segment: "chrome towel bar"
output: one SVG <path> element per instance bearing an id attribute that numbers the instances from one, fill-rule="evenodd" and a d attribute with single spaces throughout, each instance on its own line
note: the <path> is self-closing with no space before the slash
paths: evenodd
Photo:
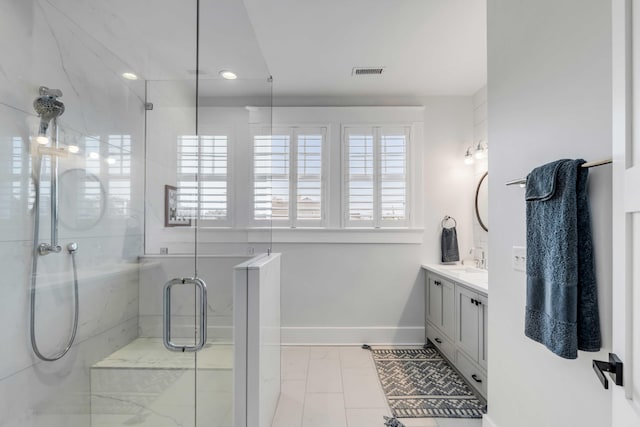
<path id="1" fill-rule="evenodd" d="M 612 163 L 612 159 L 610 157 L 609 159 L 605 159 L 597 161 L 590 162 L 586 162 L 580 166 L 584 168 L 589 168 L 608 164 Z M 522 187 L 524 187 L 526 183 L 526 178 L 519 178 L 521 179 L 517 179 L 506 182 L 505 185 L 509 186 L 512 185 L 519 185 Z"/>

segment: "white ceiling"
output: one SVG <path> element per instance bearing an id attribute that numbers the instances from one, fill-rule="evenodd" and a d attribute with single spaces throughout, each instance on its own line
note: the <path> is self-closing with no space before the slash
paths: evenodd
<path id="1" fill-rule="evenodd" d="M 242 96 L 265 93 L 269 88 L 265 78 L 270 74 L 274 77 L 274 94 L 281 96 L 341 96 L 470 95 L 486 83 L 486 0 L 200 0 L 200 67 L 202 80 L 201 93 L 206 96 Z M 58 0 L 48 14 L 63 13 L 65 25 L 82 27 L 86 33 L 77 37 L 91 37 L 111 52 L 114 61 L 109 65 L 116 74 L 131 70 L 147 80 L 193 80 L 196 66 L 196 2 L 168 0 L 96 0 L 89 2 L 77 0 Z M 353 66 L 386 66 L 383 76 L 351 77 Z M 241 77 L 236 81 L 222 81 L 218 73 L 221 69 L 231 69 Z"/>
<path id="2" fill-rule="evenodd" d="M 486 83 L 486 0 L 244 0 L 257 39 L 268 67 L 274 78 L 274 94 L 279 95 L 471 95 Z M 351 77 L 353 66 L 386 66 L 383 76 Z"/>

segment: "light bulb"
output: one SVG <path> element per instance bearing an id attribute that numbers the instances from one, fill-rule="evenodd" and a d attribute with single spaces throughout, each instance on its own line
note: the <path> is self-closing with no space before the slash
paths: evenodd
<path id="1" fill-rule="evenodd" d="M 482 145 L 482 141 L 479 141 L 476 148 L 475 154 L 475 158 L 478 159 L 483 159 L 486 155 L 486 151 L 487 149 Z"/>
<path id="2" fill-rule="evenodd" d="M 471 147 L 469 147 L 466 152 L 464 160 L 464 163 L 467 165 L 472 165 L 474 162 L 474 160 L 470 150 L 471 150 Z"/>
<path id="3" fill-rule="evenodd" d="M 110 165 L 112 165 L 116 163 L 116 159 L 112 157 L 108 157 L 106 160 L 106 162 Z"/>
<path id="4" fill-rule="evenodd" d="M 68 147 L 68 151 L 73 154 L 75 154 L 79 152 L 80 150 L 78 146 L 76 145 L 69 145 Z"/>
<path id="5" fill-rule="evenodd" d="M 90 152 L 88 155 L 89 158 L 94 160 L 99 159 L 100 156 L 99 155 L 97 152 Z"/>
<path id="6" fill-rule="evenodd" d="M 226 70 L 221 70 L 219 73 L 222 77 L 226 79 L 231 80 L 237 79 L 237 75 L 234 72 Z"/>
<path id="7" fill-rule="evenodd" d="M 49 138 L 45 135 L 38 135 L 36 138 L 36 142 L 41 145 L 47 145 L 49 142 Z"/>

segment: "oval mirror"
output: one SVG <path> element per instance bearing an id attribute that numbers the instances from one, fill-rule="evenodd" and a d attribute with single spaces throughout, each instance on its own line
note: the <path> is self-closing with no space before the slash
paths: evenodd
<path id="1" fill-rule="evenodd" d="M 60 175 L 59 182 L 59 213 L 60 223 L 65 227 L 72 230 L 86 230 L 91 228 L 97 224 L 103 217 L 106 209 L 107 201 L 107 196 L 103 185 L 98 176 L 83 169 L 79 168 L 74 168 L 66 171 Z"/>
<path id="2" fill-rule="evenodd" d="M 484 230 L 488 232 L 489 221 L 488 202 L 488 172 L 485 172 L 480 179 L 476 190 L 475 199 L 475 210 L 476 216 L 480 225 Z"/>

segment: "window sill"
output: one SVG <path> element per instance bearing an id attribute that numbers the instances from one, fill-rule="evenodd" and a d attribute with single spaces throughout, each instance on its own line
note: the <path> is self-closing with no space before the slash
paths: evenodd
<path id="1" fill-rule="evenodd" d="M 282 229 L 274 228 L 272 231 L 272 241 L 275 243 L 343 243 L 402 244 L 421 244 L 423 239 L 424 229 L 406 228 L 355 228 L 333 229 L 297 228 Z"/>
<path id="2" fill-rule="evenodd" d="M 199 243 L 325 243 L 348 244 L 419 244 L 423 242 L 424 228 L 322 228 L 302 227 L 298 228 L 278 227 L 256 227 L 242 228 L 220 227 L 200 227 L 198 233 Z M 190 227 L 184 227 L 174 233 L 174 237 L 167 240 L 184 241 L 183 233 L 194 233 L 194 229 Z"/>

